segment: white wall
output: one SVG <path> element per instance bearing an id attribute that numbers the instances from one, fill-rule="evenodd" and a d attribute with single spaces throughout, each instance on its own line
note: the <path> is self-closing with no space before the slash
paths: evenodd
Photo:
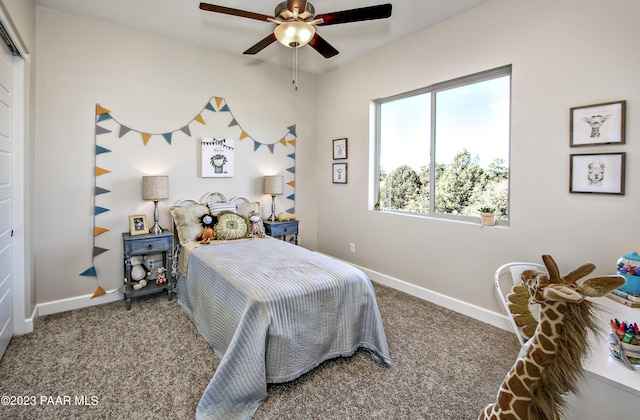
<path id="1" fill-rule="evenodd" d="M 481 308 L 499 312 L 492 285 L 494 270 L 503 263 L 518 260 L 540 262 L 541 254 L 552 254 L 563 273 L 586 261 L 594 261 L 598 274 L 613 274 L 618 255 L 638 249 L 637 208 L 640 194 L 639 133 L 640 63 L 636 42 L 640 37 L 640 2 L 590 0 L 519 2 L 509 0 L 494 0 L 322 76 L 318 91 L 318 183 L 319 187 L 318 250 L 370 269 L 381 278 L 399 279 L 409 283 L 407 288 L 427 290 Z M 510 227 L 481 228 L 477 225 L 368 211 L 370 166 L 370 100 L 509 64 L 513 64 L 512 103 Z M 627 145 L 569 148 L 569 107 L 626 99 L 627 103 Z M 570 153 L 627 152 L 626 196 L 612 196 L 568 193 Z M 349 137 L 349 184 L 331 184 L 331 139 Z M 356 243 L 356 253 L 349 253 L 349 243 Z M 410 4 L 393 4 L 397 10 Z"/>
<path id="2" fill-rule="evenodd" d="M 95 135 L 95 107 L 97 103 L 109 109 L 114 119 L 130 128 L 151 133 L 174 131 L 192 120 L 212 96 L 224 98 L 244 131 L 261 141 L 276 141 L 286 134 L 287 127 L 296 124 L 296 206 L 304 246 L 314 249 L 316 210 L 315 187 L 316 77 L 301 73 L 298 93 L 292 90 L 289 69 L 270 65 L 257 65 L 253 61 L 156 36 L 37 7 L 37 133 L 35 158 L 37 179 L 37 300 L 40 305 L 81 297 L 82 306 L 97 287 L 95 278 L 78 276 L 92 265 Z M 199 178 L 197 142 L 201 136 L 222 137 L 228 135 L 227 123 L 192 124 L 194 142 L 177 135 L 171 147 L 163 139 L 152 138 L 146 148 L 129 133 L 108 159 L 107 169 L 118 175 L 119 195 L 109 215 L 120 219 L 109 232 L 95 238 L 98 247 L 106 237 L 110 251 L 95 258 L 112 262 L 99 271 L 100 286 L 108 290 L 119 287 L 123 278 L 121 232 L 128 230 L 128 214 L 146 213 L 149 221 L 153 218 L 153 204 L 142 200 L 140 190 L 141 175 L 166 173 L 170 176 L 170 198 L 160 204 L 162 226 L 170 226 L 167 205 L 185 197 L 199 198 L 208 191 L 221 191 L 230 196 L 246 195 L 253 199 L 267 199 L 261 192 L 261 174 L 253 167 L 237 167 L 234 179 Z M 267 160 L 269 154 L 263 147 L 259 153 Z M 130 191 L 129 197 L 120 197 L 122 190 Z M 90 302 L 101 303 L 101 297 Z"/>

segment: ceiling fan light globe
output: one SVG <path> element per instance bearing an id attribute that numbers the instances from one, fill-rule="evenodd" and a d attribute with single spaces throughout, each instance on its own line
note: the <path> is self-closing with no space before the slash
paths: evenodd
<path id="1" fill-rule="evenodd" d="M 274 33 L 277 39 L 281 44 L 291 48 L 301 47 L 309 43 L 315 34 L 315 28 L 311 25 L 305 22 L 295 21 L 281 23 L 275 28 Z"/>

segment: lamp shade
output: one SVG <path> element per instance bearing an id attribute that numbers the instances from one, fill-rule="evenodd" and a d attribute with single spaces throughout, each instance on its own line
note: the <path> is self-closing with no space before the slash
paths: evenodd
<path id="1" fill-rule="evenodd" d="M 264 176 L 264 193 L 271 195 L 279 195 L 283 194 L 283 176 L 277 175 L 272 176 Z"/>
<path id="2" fill-rule="evenodd" d="M 309 43 L 315 34 L 315 30 L 314 26 L 306 22 L 294 21 L 288 21 L 278 25 L 274 30 L 274 34 L 280 43 L 288 47 L 294 48 L 301 47 Z"/>
<path id="3" fill-rule="evenodd" d="M 169 185 L 168 176 L 142 176 L 142 198 L 145 200 L 158 200 L 165 199 L 169 198 Z"/>

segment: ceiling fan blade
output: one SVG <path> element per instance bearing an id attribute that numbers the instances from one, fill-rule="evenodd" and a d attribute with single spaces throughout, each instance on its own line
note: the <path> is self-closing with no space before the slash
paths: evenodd
<path id="1" fill-rule="evenodd" d="M 215 5 L 204 3 L 200 3 L 199 8 L 202 10 L 219 13 L 242 17 L 252 19 L 263 21 L 267 21 L 269 19 L 274 17 L 266 15 L 242 10 L 227 7 Z"/>
<path id="2" fill-rule="evenodd" d="M 330 58 L 338 54 L 340 52 L 337 50 L 325 40 L 316 33 L 311 40 L 308 45 L 309 45 L 318 52 L 326 58 Z"/>
<path id="3" fill-rule="evenodd" d="M 323 23 L 318 23 L 317 26 L 323 26 L 370 20 L 390 18 L 392 10 L 392 4 L 382 4 L 380 5 L 372 6 L 335 12 L 331 13 L 316 15 L 314 19 L 323 19 Z"/>
<path id="4" fill-rule="evenodd" d="M 261 51 L 265 48 L 277 40 L 273 32 L 263 39 L 245 51 L 243 54 L 252 55 L 254 55 Z"/>

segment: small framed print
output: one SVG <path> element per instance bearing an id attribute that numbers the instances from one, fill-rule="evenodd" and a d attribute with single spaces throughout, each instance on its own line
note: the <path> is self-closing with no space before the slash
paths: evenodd
<path id="1" fill-rule="evenodd" d="M 341 139 L 337 139 L 333 140 L 333 160 L 347 159 L 348 154 L 347 145 L 347 138 L 343 138 Z"/>
<path id="2" fill-rule="evenodd" d="M 619 153 L 587 154 L 574 154 L 570 155 L 570 193 L 579 193 L 614 194 L 624 195 L 625 181 L 625 152 Z"/>
<path id="3" fill-rule="evenodd" d="M 333 166 L 332 176 L 333 178 L 333 183 L 340 184 L 346 184 L 347 182 L 347 163 L 334 163 Z"/>
<path id="4" fill-rule="evenodd" d="M 570 147 L 612 144 L 625 144 L 625 128 L 626 100 L 613 102 L 570 108 Z"/>
<path id="5" fill-rule="evenodd" d="M 142 214 L 135 215 L 130 215 L 129 217 L 130 235 L 133 236 L 149 233 L 149 229 L 147 223 L 146 215 Z"/>

